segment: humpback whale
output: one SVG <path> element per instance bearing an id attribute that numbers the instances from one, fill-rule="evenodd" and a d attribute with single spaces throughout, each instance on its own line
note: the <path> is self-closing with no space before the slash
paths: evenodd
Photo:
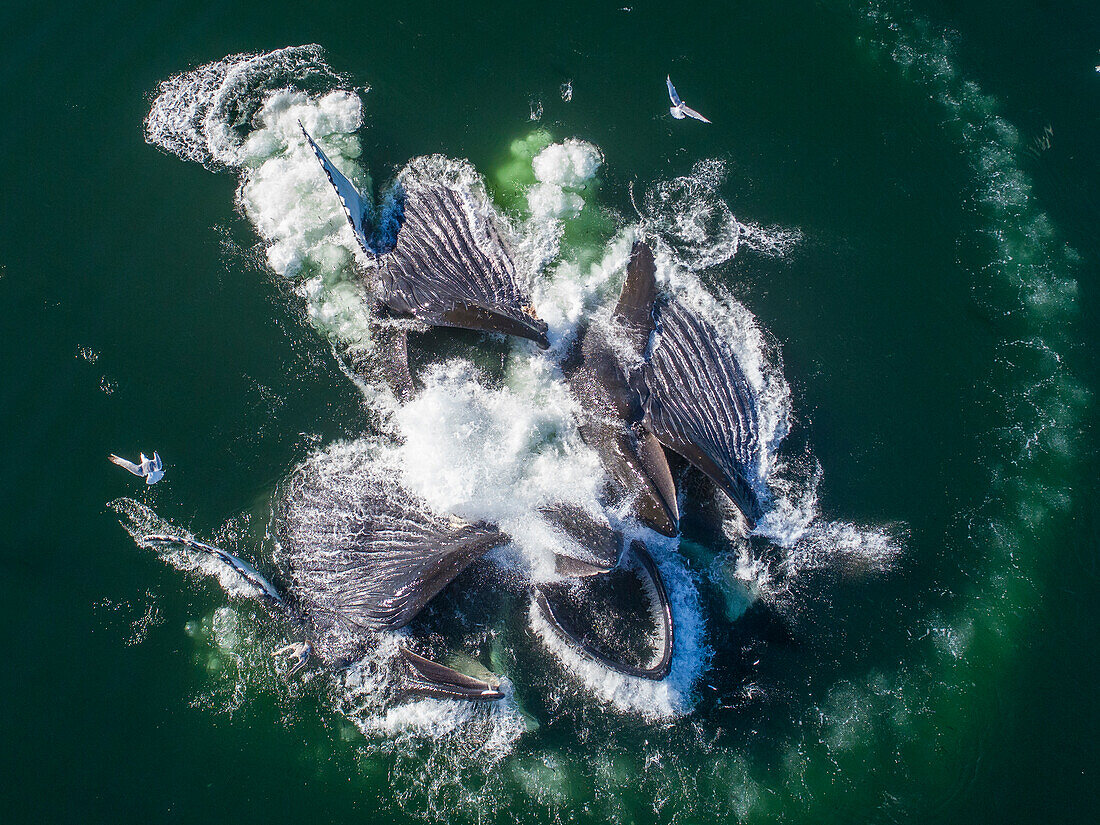
<path id="1" fill-rule="evenodd" d="M 336 466 L 322 455 L 302 465 L 285 484 L 275 511 L 274 529 L 278 544 L 277 561 L 289 580 L 291 593 L 311 622 L 318 649 L 333 659 L 350 654 L 340 647 L 360 631 L 396 630 L 412 621 L 432 598 L 484 554 L 510 540 L 495 524 L 469 522 L 447 514 L 441 514 L 378 467 L 366 453 L 351 453 Z M 605 516 L 569 503 L 543 507 L 539 513 L 556 538 L 556 568 L 560 575 L 589 576 L 612 571 L 618 562 L 623 538 L 612 529 Z"/>
<path id="2" fill-rule="evenodd" d="M 582 333 L 563 368 L 581 411 L 579 429 L 583 439 L 596 450 L 618 490 L 634 497 L 634 508 L 640 520 L 662 534 L 673 536 L 677 533 L 679 514 L 671 472 L 661 446 L 650 432 L 641 425 L 644 412 L 641 398 L 610 337 L 620 331 L 625 345 L 639 362 L 644 356 L 653 327 L 652 308 L 656 295 L 653 253 L 645 243 L 637 242 L 633 247 L 625 281 L 618 303 L 612 315 L 613 328 L 590 324 Z"/>
<path id="3" fill-rule="evenodd" d="M 713 480 L 730 498 L 753 529 L 764 513 L 758 496 L 748 479 L 756 465 L 758 449 L 758 422 L 755 400 L 747 380 L 735 359 L 720 349 L 718 333 L 711 325 L 673 298 L 659 303 L 654 314 L 659 341 L 641 372 L 645 413 L 643 424 L 663 445 L 679 454 Z"/>
<path id="4" fill-rule="evenodd" d="M 398 649 L 405 667 L 401 675 L 401 690 L 406 694 L 485 701 L 503 698 L 504 694 L 499 689 L 499 681 L 491 682 L 473 677 L 419 655 L 402 646 Z M 145 544 L 179 544 L 193 550 L 211 555 L 225 563 L 245 581 L 259 589 L 261 598 L 286 612 L 301 628 L 306 635 L 316 638 L 315 632 L 311 629 L 313 616 L 299 604 L 290 605 L 269 581 L 252 566 L 237 556 L 213 545 L 187 537 L 168 534 L 151 534 L 140 537 Z M 304 640 L 286 645 L 273 653 L 276 658 L 289 657 L 288 677 L 304 669 L 313 653 L 319 653 L 332 665 L 340 661 L 326 656 L 332 648 L 317 649 L 313 641 Z"/>
<path id="5" fill-rule="evenodd" d="M 279 541 L 279 564 L 286 569 L 292 593 L 322 639 L 321 648 L 327 647 L 323 639 L 344 640 L 348 632 L 394 630 L 407 625 L 436 594 L 485 553 L 508 540 L 495 526 L 436 514 L 427 503 L 402 487 L 394 478 L 375 470 L 365 455 L 352 466 L 342 466 L 338 476 L 323 460 L 306 463 L 290 478 L 276 513 L 276 534 Z"/>
<path id="6" fill-rule="evenodd" d="M 678 532 L 679 514 L 674 481 L 663 448 L 668 447 L 711 478 L 730 498 L 753 529 L 764 511 L 749 478 L 757 461 L 758 429 L 755 398 L 737 361 L 721 349 L 716 329 L 674 298 L 657 298 L 655 264 L 650 246 L 639 240 L 633 246 L 623 287 L 609 326 L 591 325 L 581 335 L 563 368 L 581 410 L 579 429 L 584 440 L 597 451 L 619 494 L 631 497 L 636 514 L 644 524 L 670 537 Z"/>
<path id="7" fill-rule="evenodd" d="M 478 331 L 502 333 L 532 340 L 543 348 L 548 347 L 547 325 L 536 316 L 530 297 L 517 274 L 511 251 L 497 224 L 464 186 L 422 173 L 415 161 L 406 166 L 378 211 L 335 166 L 303 127 L 303 134 L 338 196 L 360 248 L 375 260 L 374 292 L 381 306 L 395 317 L 414 319 L 426 325 L 463 328 Z"/>

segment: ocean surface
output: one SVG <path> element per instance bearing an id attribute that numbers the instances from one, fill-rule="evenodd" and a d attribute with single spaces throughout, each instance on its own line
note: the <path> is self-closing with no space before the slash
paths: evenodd
<path id="1" fill-rule="evenodd" d="M 1087 2 L 617 3 L 502 4 L 58 3 L 0 10 L 3 129 L 0 133 L 0 594 L 6 625 L 0 728 L 2 822 L 750 822 L 1097 822 L 1100 533 L 1095 417 L 1100 316 L 1100 9 Z M 694 472 L 682 475 L 683 537 L 669 541 L 643 530 L 672 597 L 678 644 L 670 676 L 660 684 L 614 675 L 559 648 L 530 609 L 529 582 L 546 577 L 550 546 L 532 514 L 553 500 L 593 505 L 604 483 L 598 459 L 581 443 L 559 362 L 583 321 L 606 316 L 635 237 L 655 243 L 659 284 L 711 322 L 745 372 L 761 413 L 759 487 L 769 511 L 751 536 L 722 494 Z M 393 698 L 394 637 L 371 638 L 360 661 L 335 672 L 316 663 L 292 678 L 272 655 L 295 631 L 220 565 L 185 550 L 143 546 L 142 534 L 168 528 L 232 550 L 279 583 L 278 519 L 300 467 L 324 469 L 332 494 L 316 513 L 347 504 L 365 472 L 392 477 L 440 511 L 506 525 L 514 541 L 473 567 L 432 603 L 428 639 L 504 676 L 508 698 L 489 707 Z M 439 329 L 411 336 L 410 358 L 420 389 L 405 406 L 346 367 L 377 346 L 369 303 L 354 273 L 363 263 L 326 180 L 299 136 L 299 119 L 358 184 L 380 190 L 400 174 L 448 178 L 507 230 L 553 347 Z M 105 459 L 158 451 L 167 476 L 149 488 Z M 713 124 L 671 119 L 664 76 Z"/>

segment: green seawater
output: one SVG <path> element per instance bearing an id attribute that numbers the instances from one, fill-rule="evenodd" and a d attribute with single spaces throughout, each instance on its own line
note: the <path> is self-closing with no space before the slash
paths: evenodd
<path id="1" fill-rule="evenodd" d="M 1098 543 L 1095 401 L 1100 225 L 1100 13 L 1093 3 L 698 3 L 685 7 L 617 3 L 485 4 L 75 3 L 2 10 L 0 286 L 0 594 L 8 622 L 0 730 L 2 822 L 1096 822 Z M 659 722 L 613 709 L 547 661 L 514 593 L 488 593 L 483 611 L 503 618 L 482 662 L 512 679 L 528 730 L 499 750 L 475 731 L 435 738 L 365 735 L 324 679 L 286 683 L 269 662 L 280 630 L 265 611 L 136 547 L 107 503 L 127 495 L 200 535 L 246 549 L 261 545 L 276 485 L 316 448 L 369 431 L 375 421 L 285 281 L 268 271 L 255 229 L 234 206 L 238 176 L 182 161 L 146 143 L 143 123 L 162 80 L 229 55 L 311 43 L 364 103 L 360 167 L 382 183 L 413 156 L 436 153 L 470 160 L 502 209 L 522 211 L 532 155 L 546 142 L 576 137 L 598 145 L 605 163 L 563 242 L 586 267 L 635 212 L 631 197 L 717 158 L 727 169 L 719 194 L 741 221 L 798 231 L 800 240 L 781 257 L 741 253 L 702 277 L 746 305 L 772 337 L 791 391 L 792 431 L 783 451 L 822 467 L 817 504 L 823 518 L 897 530 L 901 554 L 886 571 L 813 563 L 780 594 L 754 593 L 722 558 L 730 543 L 700 508 L 686 510 L 682 556 L 696 578 L 711 656 L 689 714 Z M 158 449 L 168 465 L 166 480 L 148 489 L 104 459 Z M 663 80 L 667 73 L 712 126 L 669 118 Z M 445 335 L 427 335 L 413 366 L 451 352 Z"/>

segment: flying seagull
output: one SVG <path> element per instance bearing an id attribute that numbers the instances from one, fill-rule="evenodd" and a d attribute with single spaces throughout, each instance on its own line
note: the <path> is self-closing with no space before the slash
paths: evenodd
<path id="1" fill-rule="evenodd" d="M 163 478 L 165 473 L 162 460 L 155 451 L 152 459 L 146 457 L 144 453 L 140 453 L 140 463 L 136 464 L 113 454 L 108 457 L 111 462 L 127 470 L 137 476 L 145 478 L 148 486 L 154 484 Z"/>
<path id="2" fill-rule="evenodd" d="M 671 81 L 670 76 L 666 76 L 666 82 L 670 98 L 673 105 L 670 108 L 670 112 L 675 119 L 682 119 L 689 116 L 705 123 L 712 123 L 708 119 L 682 102 L 674 86 Z"/>

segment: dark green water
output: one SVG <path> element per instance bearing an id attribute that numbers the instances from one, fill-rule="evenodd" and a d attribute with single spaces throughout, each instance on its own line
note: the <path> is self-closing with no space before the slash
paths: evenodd
<path id="1" fill-rule="evenodd" d="M 4 25 L 0 325 L 3 599 L 9 621 L 2 759 L 5 821 L 638 821 L 1095 821 L 1098 537 L 1094 415 L 1100 203 L 1097 188 L 1100 16 L 1091 4 L 885 4 L 779 4 L 741 9 L 712 3 L 674 12 L 612 4 L 437 8 L 253 4 L 68 5 L 0 14 Z M 265 666 L 278 632 L 260 611 L 136 548 L 106 503 L 128 495 L 199 534 L 255 548 L 276 484 L 314 449 L 371 428 L 362 400 L 284 282 L 265 269 L 255 229 L 233 206 L 238 177 L 184 162 L 145 143 L 143 121 L 162 80 L 227 55 L 312 43 L 364 101 L 361 165 L 382 181 L 413 156 L 437 152 L 471 161 L 509 207 L 509 145 L 531 133 L 530 102 L 543 103 L 542 129 L 596 143 L 605 157 L 595 202 L 609 217 L 572 243 L 589 251 L 634 215 L 627 185 L 641 192 L 715 157 L 727 163 L 720 194 L 741 221 L 799 231 L 802 239 L 781 258 L 742 252 L 702 278 L 745 304 L 778 342 L 795 421 L 788 450 L 810 449 L 821 466 L 820 517 L 897 531 L 902 554 L 887 572 L 860 573 L 824 564 L 730 622 L 704 570 L 729 544 L 697 508 L 685 517 L 713 658 L 690 714 L 659 723 L 615 710 L 546 662 L 513 594 L 493 595 L 517 697 L 540 724 L 498 752 L 480 752 L 476 731 L 435 738 L 363 736 L 320 680 L 287 686 Z M 228 603 L 260 641 L 235 664 L 206 634 L 185 632 Z M 147 490 L 103 458 L 158 449 L 170 467 L 164 482 Z M 662 81 L 667 72 L 713 126 L 669 119 Z M 1026 151 L 1049 123 L 1050 149 Z"/>

